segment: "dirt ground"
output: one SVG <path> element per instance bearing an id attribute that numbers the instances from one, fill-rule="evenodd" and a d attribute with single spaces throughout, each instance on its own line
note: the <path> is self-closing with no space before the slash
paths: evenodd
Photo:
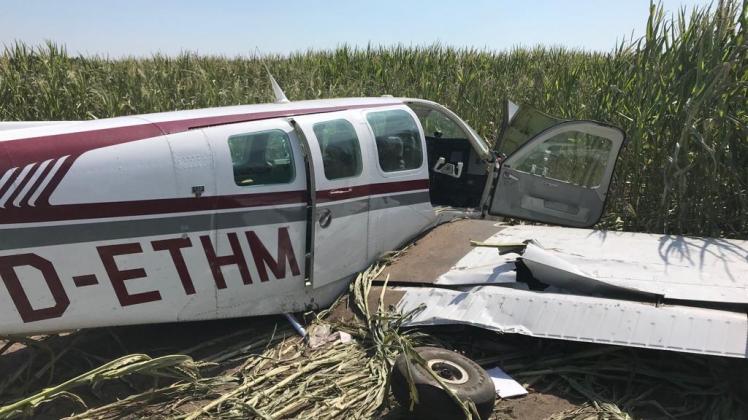
<path id="1" fill-rule="evenodd" d="M 744 372 L 737 375 L 746 378 L 745 362 L 648 350 L 624 349 L 607 346 L 544 340 L 512 335 L 502 335 L 465 327 L 435 328 L 428 332 L 443 343 L 465 354 L 486 368 L 500 366 L 528 386 L 529 394 L 523 397 L 497 401 L 492 419 L 541 420 L 578 408 L 588 400 L 581 391 L 552 371 L 569 367 L 582 370 L 584 363 L 575 363 L 574 358 L 587 354 L 625 354 L 626 358 L 650 369 L 659 365 L 663 370 L 649 372 L 650 377 L 664 377 L 666 383 L 675 380 L 691 381 L 690 375 L 699 376 L 706 395 L 694 390 L 689 398 L 703 398 L 702 409 L 679 418 L 704 418 L 719 393 L 728 391 L 729 387 L 715 383 L 721 376 L 726 383 L 730 383 L 727 372 Z M 0 342 L 0 402 L 7 403 L 74 376 L 122 355 L 144 353 L 154 356 L 178 353 L 190 354 L 197 359 L 222 347 L 230 348 L 234 337 L 266 333 L 273 330 L 294 340 L 298 339 L 282 317 L 267 317 L 177 324 L 122 327 L 90 330 L 37 338 L 34 342 L 18 343 L 7 347 L 7 342 Z M 619 377 L 606 375 L 595 379 L 594 392 L 621 396 L 626 392 L 644 392 L 641 387 L 663 388 L 661 393 L 650 393 L 640 407 L 631 407 L 642 418 L 670 418 L 657 408 L 682 404 L 660 381 L 640 384 L 627 372 L 619 372 Z M 84 386 L 73 391 L 91 407 L 96 407 L 147 389 L 160 381 L 135 379 L 109 381 L 96 390 Z M 42 406 L 34 413 L 33 418 L 58 418 L 86 410 L 69 400 L 63 399 Z M 527 376 L 522 373 L 536 369 L 544 353 L 548 359 L 568 358 L 569 362 L 545 368 L 545 374 Z M 409 418 L 408 414 L 390 397 L 390 407 L 382 417 L 389 419 Z M 241 362 L 230 359 L 209 370 L 209 374 L 231 373 Z M 140 411 L 132 414 L 132 418 L 141 418 L 146 415 L 158 416 L 156 412 Z M 682 372 L 673 374 L 671 368 L 672 363 L 682 367 Z M 705 366 L 715 371 L 709 373 L 701 371 Z M 611 363 L 621 363 L 618 359 L 610 358 Z M 599 359 L 589 359 L 591 363 L 600 363 Z M 567 380 L 576 374 L 570 371 Z M 738 391 L 745 398 L 748 392 Z"/>
<path id="2" fill-rule="evenodd" d="M 53 385 L 95 367 L 99 364 L 127 354 L 142 353 L 154 356 L 184 352 L 189 349 L 241 330 L 260 332 L 284 324 L 285 320 L 279 317 L 269 317 L 175 324 L 120 327 L 88 330 L 53 336 L 35 337 L 36 342 L 30 347 L 23 343 L 12 344 L 0 356 L 0 402 L 7 403 L 34 392 L 46 386 Z M 526 397 L 497 401 L 494 419 L 544 419 L 553 414 L 576 407 L 583 401 L 573 395 L 564 395 L 534 391 Z M 95 392 L 83 387 L 75 390 L 91 408 L 111 402 L 152 385 L 149 381 L 141 382 L 136 380 L 120 380 L 109 383 Z M 64 417 L 75 412 L 82 412 L 81 408 L 67 400 L 59 400 L 43 406 L 34 413 L 34 418 L 51 419 Z M 397 406 L 395 399 L 391 398 L 392 409 L 384 417 L 391 419 L 409 418 L 408 413 Z M 211 374 L 227 373 L 236 367 L 237 363 L 222 363 L 217 369 L 211 370 Z M 209 346 L 192 353 L 195 357 L 216 351 Z M 214 346 L 225 346 L 227 342 L 217 342 Z M 0 341 L 0 349 L 6 345 L 8 341 Z M 11 379 L 22 371 L 15 381 Z M 495 344 L 500 345 L 502 340 L 497 340 Z M 142 412 L 133 417 L 142 417 Z"/>

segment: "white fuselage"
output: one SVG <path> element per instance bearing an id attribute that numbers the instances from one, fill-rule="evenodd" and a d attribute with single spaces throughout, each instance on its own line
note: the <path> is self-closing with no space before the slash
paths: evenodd
<path id="1" fill-rule="evenodd" d="M 351 276 L 379 257 L 435 223 L 437 217 L 429 200 L 429 173 L 422 126 L 414 112 L 399 99 L 388 98 L 311 101 L 234 107 L 138 116 L 0 131 L 0 278 L 0 334 L 22 334 L 99 326 L 222 318 L 298 311 L 329 304 L 344 288 Z M 400 170 L 383 170 L 369 113 L 395 111 L 396 118 L 411 117 L 421 143 L 421 165 Z M 257 133 L 271 133 L 283 150 L 277 159 L 264 158 L 252 163 L 236 163 L 242 151 L 231 150 L 229 138 L 270 145 L 268 137 L 252 137 Z M 349 166 L 350 142 L 330 130 L 348 131 L 352 126 L 360 149 L 359 173 L 327 179 L 339 144 L 343 146 L 342 169 Z M 279 175 L 266 183 L 257 183 L 257 178 L 271 178 L 276 171 Z M 250 175 L 237 175 L 243 164 Z"/>

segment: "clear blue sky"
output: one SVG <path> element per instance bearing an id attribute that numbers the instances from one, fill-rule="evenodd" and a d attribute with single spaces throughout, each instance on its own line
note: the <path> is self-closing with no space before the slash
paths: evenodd
<path id="1" fill-rule="evenodd" d="M 643 35 L 648 12 L 649 0 L 519 0 L 515 1 L 423 0 L 328 1 L 314 0 L 259 1 L 211 0 L 128 0 L 124 1 L 96 0 L 5 0 L 0 3 L 0 43 L 7 45 L 17 40 L 36 45 L 48 39 L 66 45 L 70 53 L 98 54 L 116 57 L 130 55 L 141 56 L 159 52 L 172 55 L 187 50 L 205 54 L 235 56 L 261 52 L 283 53 L 311 49 L 329 49 L 345 43 L 353 46 L 380 45 L 428 45 L 438 42 L 445 45 L 503 50 L 518 46 L 553 45 L 604 51 L 611 50 L 620 39 Z M 708 4 L 710 0 L 663 0 L 665 9 L 673 13 L 681 7 Z"/>

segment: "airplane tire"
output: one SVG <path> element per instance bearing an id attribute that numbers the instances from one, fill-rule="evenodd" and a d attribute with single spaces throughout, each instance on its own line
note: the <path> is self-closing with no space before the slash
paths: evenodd
<path id="1" fill-rule="evenodd" d="M 468 358 L 458 353 L 437 347 L 417 347 L 413 349 L 422 357 L 431 368 L 454 393 L 461 400 L 473 400 L 481 419 L 488 419 L 494 407 L 496 396 L 494 385 L 485 370 Z M 411 413 L 415 418 L 430 419 L 456 419 L 463 418 L 463 411 L 428 372 L 411 357 L 406 363 L 406 355 L 402 354 L 396 360 L 391 376 L 391 385 L 393 393 L 404 411 L 408 411 L 411 403 L 408 381 L 408 365 L 418 394 L 418 400 Z"/>

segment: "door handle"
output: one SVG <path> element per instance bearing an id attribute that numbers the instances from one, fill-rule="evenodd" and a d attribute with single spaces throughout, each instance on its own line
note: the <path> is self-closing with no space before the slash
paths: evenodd
<path id="1" fill-rule="evenodd" d="M 542 180 L 543 185 L 544 185 L 551 188 L 556 188 L 560 185 L 552 183 L 548 181 L 544 180 L 543 182 Z"/>
<path id="2" fill-rule="evenodd" d="M 508 179 L 515 182 L 520 180 L 519 179 L 519 178 L 512 174 L 511 172 L 507 171 L 508 172 L 504 172 L 503 176 Z"/>
<path id="3" fill-rule="evenodd" d="M 353 190 L 353 189 L 349 187 L 350 188 L 345 188 L 334 190 L 332 190 L 328 193 L 331 195 L 339 195 L 351 193 Z"/>
<path id="4" fill-rule="evenodd" d="M 322 209 L 320 212 L 320 216 L 318 220 L 321 228 L 326 228 L 331 224 L 332 216 L 330 209 Z"/>

